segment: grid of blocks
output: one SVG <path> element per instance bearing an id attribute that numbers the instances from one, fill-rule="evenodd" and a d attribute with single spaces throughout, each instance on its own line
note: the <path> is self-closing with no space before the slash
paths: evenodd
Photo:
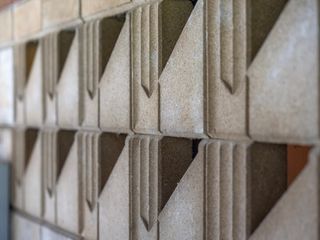
<path id="1" fill-rule="evenodd" d="M 12 239 L 51 239 L 174 240 L 319 239 L 320 194 L 319 141 L 320 124 L 319 77 L 319 0 L 172 0 L 154 1 L 141 0 L 22 0 L 0 10 L 0 159 L 12 159 L 11 190 Z M 312 149 L 306 166 L 294 182 L 287 188 L 287 144 L 308 145 Z"/>

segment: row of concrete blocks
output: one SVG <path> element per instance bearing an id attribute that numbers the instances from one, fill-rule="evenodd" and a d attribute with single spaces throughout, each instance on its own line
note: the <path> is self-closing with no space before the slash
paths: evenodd
<path id="1" fill-rule="evenodd" d="M 234 139 L 249 139 L 267 142 L 294 143 L 316 143 L 319 138 L 319 108 L 318 89 L 319 75 L 318 2 L 314 0 L 289 0 L 278 20 L 258 21 L 258 10 L 252 6 L 252 14 L 257 21 L 246 22 L 247 15 L 244 1 L 234 1 L 238 6 L 232 10 L 223 0 L 220 5 L 212 1 L 199 0 L 194 7 L 189 1 L 167 1 L 137 8 L 127 14 L 95 20 L 50 34 L 0 51 L 0 80 L 1 84 L 0 121 L 2 125 L 19 125 L 39 128 L 57 126 L 68 129 L 99 129 L 110 132 L 149 134 L 162 134 L 171 136 Z M 233 16 L 237 26 L 226 20 L 219 11 L 224 5 L 227 16 Z M 281 1 L 274 1 L 272 9 L 281 12 Z M 267 34 L 275 21 L 273 29 Z M 264 25 L 258 28 L 257 23 Z"/>
<path id="2" fill-rule="evenodd" d="M 318 157 L 315 153 L 304 171 L 292 185 L 282 198 L 278 201 L 287 188 L 287 166 L 286 145 L 212 140 L 195 140 L 184 138 L 137 135 L 129 136 L 109 133 L 57 130 L 16 129 L 13 134 L 14 141 L 13 152 L 12 201 L 14 208 L 39 220 L 59 227 L 69 234 L 87 239 L 136 239 L 176 239 L 210 240 L 215 239 L 245 239 L 264 236 L 263 232 L 267 229 L 268 235 L 284 236 L 276 239 L 314 239 L 305 236 L 316 236 L 319 222 L 318 213 L 318 180 L 319 176 Z M 275 203 L 275 207 L 264 221 L 262 221 Z"/>
<path id="3" fill-rule="evenodd" d="M 102 15 L 114 15 L 136 7 L 155 0 L 68 0 L 64 1 L 58 0 L 24 0 L 22 1 L 15 1 L 16 3 L 12 4 L 5 8 L 0 10 L 0 22 L 2 23 L 0 27 L 0 45 L 4 46 L 12 43 L 12 41 L 19 41 L 29 39 L 36 36 L 44 34 L 46 32 L 61 28 L 60 27 L 82 22 L 86 20 L 98 17 Z"/>

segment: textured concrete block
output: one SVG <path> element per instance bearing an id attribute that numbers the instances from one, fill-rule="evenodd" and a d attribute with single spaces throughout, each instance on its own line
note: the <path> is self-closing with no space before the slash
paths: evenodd
<path id="1" fill-rule="evenodd" d="M 108 134 L 103 134 L 101 144 L 100 146 L 102 155 L 101 156 L 101 163 L 103 167 L 101 171 L 104 175 L 104 184 L 101 184 L 99 200 L 99 235 L 100 239 L 106 239 L 108 238 L 116 240 L 129 239 L 130 234 L 129 230 L 130 226 L 129 208 L 130 204 L 129 199 L 129 181 L 130 177 L 129 172 L 129 144 L 128 140 L 124 141 L 124 137 L 117 137 L 116 135 Z"/>
<path id="2" fill-rule="evenodd" d="M 121 102 L 127 100 L 125 107 L 116 108 L 119 111 L 126 112 L 128 107 L 129 99 L 129 91 L 128 87 L 123 89 L 126 93 L 123 98 L 113 92 L 113 89 L 106 85 L 115 81 L 120 89 L 123 87 L 123 79 L 127 80 L 124 84 L 129 85 L 129 74 L 123 78 L 120 74 L 122 72 L 114 72 L 108 68 L 109 63 L 112 59 L 111 58 L 125 19 L 123 15 L 122 17 L 114 17 L 101 19 L 84 24 L 81 28 L 81 61 L 81 75 L 84 86 L 83 91 L 83 115 L 82 126 L 90 128 L 98 128 L 99 124 L 99 118 L 101 119 L 103 128 L 112 129 L 113 126 L 108 123 L 117 118 L 117 123 L 121 124 L 121 118 L 118 119 L 118 113 L 111 111 L 115 108 L 109 107 L 118 101 L 121 106 Z M 103 85 L 103 90 L 99 90 L 100 84 L 100 80 Z M 100 102 L 102 106 L 100 108 L 102 112 L 100 113 L 99 108 Z M 124 73 L 130 69 L 123 69 Z M 111 75 L 109 74 L 117 74 L 117 77 Z M 117 62 L 118 66 L 121 63 Z M 127 116 L 127 121 L 130 119 Z M 126 57 L 129 61 L 127 54 Z M 116 117 L 111 116 L 116 115 Z"/>
<path id="3" fill-rule="evenodd" d="M 291 0 L 285 8 L 268 38 L 262 47 L 248 70 L 248 74 L 250 82 L 249 97 L 250 135 L 255 139 L 267 141 L 305 143 L 315 141 L 319 135 L 319 127 L 318 116 L 319 110 L 318 85 L 319 75 L 318 71 L 319 61 L 319 33 L 317 13 L 318 2 L 314 0 L 305 0 L 303 1 Z"/>
<path id="4" fill-rule="evenodd" d="M 56 194 L 56 211 L 57 225 L 66 230 L 75 234 L 79 234 L 81 230 L 81 222 L 82 218 L 81 203 L 82 198 L 81 193 L 82 186 L 81 175 L 81 165 L 79 153 L 80 136 L 72 131 L 60 131 L 58 138 L 58 149 L 59 157 L 58 155 Z"/>
<path id="5" fill-rule="evenodd" d="M 43 218 L 50 223 L 57 225 L 63 229 L 75 234 L 80 234 L 81 229 L 82 209 L 82 199 L 83 199 L 81 187 L 82 185 L 82 181 L 81 177 L 82 167 L 79 156 L 81 139 L 79 135 L 72 131 L 62 130 L 47 130 L 43 132 L 43 158 L 44 162 L 43 173 L 43 187 L 44 205 Z"/>
<path id="6" fill-rule="evenodd" d="M 117 40 L 114 44 L 113 50 L 108 59 L 108 61 L 100 82 L 100 100 L 99 104 L 100 122 L 100 128 L 106 131 L 113 132 L 130 132 L 130 72 L 131 68 L 130 63 L 130 25 L 129 16 L 127 16 L 124 23 L 120 20 L 123 18 L 117 19 L 123 23 L 114 25 L 115 31 L 110 33 L 114 36 L 111 38 L 117 38 Z"/>
<path id="7" fill-rule="evenodd" d="M 42 65 L 43 76 L 44 94 L 44 106 L 45 116 L 44 122 L 46 126 L 53 126 L 57 125 L 57 94 L 57 87 L 69 53 L 74 36 L 74 30 L 63 30 L 48 35 L 41 39 L 43 64 Z"/>
<path id="8" fill-rule="evenodd" d="M 43 87 L 42 64 L 42 45 L 37 41 L 27 42 L 26 45 L 26 80 L 24 88 L 24 94 L 25 120 L 27 125 L 33 127 L 38 127 L 42 125 L 43 121 Z"/>
<path id="9" fill-rule="evenodd" d="M 159 216 L 160 239 L 248 239 L 252 232 L 280 197 L 286 188 L 286 147 L 282 145 L 261 144 L 244 142 L 204 141 L 199 144 L 197 155 L 177 186 L 175 190 Z"/>
<path id="10" fill-rule="evenodd" d="M 130 139 L 130 195 L 131 202 L 130 213 L 130 226 L 132 239 L 159 239 L 159 230 L 158 217 L 168 201 L 182 177 L 192 161 L 192 141 L 188 139 L 168 138 L 145 136 L 137 136 Z"/>
<path id="11" fill-rule="evenodd" d="M 204 63 L 203 27 L 204 29 L 203 21 L 204 17 L 203 12 L 203 1 L 199 0 L 196 4 L 168 60 L 160 77 L 160 98 L 161 102 L 160 106 L 161 112 L 160 119 L 160 130 L 165 134 L 169 134 L 193 136 L 194 135 L 200 136 L 204 134 L 204 78 L 203 71 Z M 177 22 L 182 17 L 186 18 L 188 15 L 185 16 L 173 15 L 172 10 L 180 11 L 180 6 L 185 11 L 191 9 L 192 5 L 190 1 L 164 1 L 162 4 L 164 27 L 164 33 L 171 34 L 172 28 L 168 22 L 173 22 L 170 24 L 175 24 L 172 18 L 173 16 Z"/>
<path id="12" fill-rule="evenodd" d="M 11 181 L 12 191 L 12 205 L 18 209 L 26 211 L 33 216 L 40 217 L 42 212 L 42 187 L 41 183 L 42 177 L 41 148 L 41 136 L 37 129 L 16 129 L 13 133 L 13 168 Z"/>
<path id="13" fill-rule="evenodd" d="M 72 240 L 77 239 L 79 238 L 71 237 L 70 237 L 55 230 L 53 230 L 47 227 L 42 226 L 41 229 L 41 240 Z"/>
<path id="14" fill-rule="evenodd" d="M 104 10 L 108 10 L 122 5 L 131 2 L 131 0 L 79 0 L 81 1 L 81 5 L 82 15 L 86 17 L 87 16 L 95 14 L 100 12 Z"/>
<path id="15" fill-rule="evenodd" d="M 32 129 L 28 129 L 25 133 L 25 166 L 22 183 L 24 190 L 24 211 L 33 216 L 38 217 L 42 217 L 42 173 L 42 145 L 41 134 L 38 130 Z"/>
<path id="16" fill-rule="evenodd" d="M 36 240 L 40 240 L 41 238 L 41 226 L 38 224 L 31 221 L 26 218 L 19 215 L 15 213 L 14 212 L 11 216 L 12 220 L 11 236 L 13 240 L 29 240 L 31 239 Z"/>
<path id="17" fill-rule="evenodd" d="M 42 0 L 42 23 L 44 28 L 52 27 L 68 23 L 75 20 L 79 19 L 80 15 L 80 0 L 69 0 L 65 1 L 57 0 Z"/>
<path id="18" fill-rule="evenodd" d="M 81 113 L 80 94 L 82 85 L 80 80 L 79 59 L 80 57 L 79 40 L 80 37 L 79 28 L 70 30 L 73 36 L 72 39 L 70 49 L 66 57 L 65 61 L 60 77 L 59 82 L 57 86 L 58 98 L 58 122 L 59 126 L 67 128 L 74 128 L 79 126 L 82 112 Z"/>
<path id="19" fill-rule="evenodd" d="M 42 150 L 43 172 L 43 212 L 42 216 L 44 220 L 55 225 L 57 221 L 56 218 L 56 188 L 58 169 L 59 164 L 58 143 L 58 136 L 63 136 L 63 133 L 58 134 L 58 130 L 44 130 L 42 133 Z"/>
<path id="20" fill-rule="evenodd" d="M 29 36 L 40 31 L 41 29 L 41 0 L 26 0 L 28 1 L 23 1 L 19 3 L 16 3 L 13 8 L 14 20 L 14 38 L 17 39 L 21 39 Z"/>
<path id="21" fill-rule="evenodd" d="M 14 72 L 14 67 L 13 48 L 4 48 L 0 50 L 0 92 L 1 99 L 0 100 L 0 125 L 12 125 L 14 122 Z"/>
<path id="22" fill-rule="evenodd" d="M 144 133 L 155 133 L 159 132 L 160 124 L 160 100 L 159 77 L 163 69 L 167 62 L 177 40 L 193 7 L 191 1 L 173 1 L 167 0 L 161 3 L 156 3 L 137 8 L 131 14 L 131 35 L 132 81 L 132 128 L 135 132 Z"/>
<path id="23" fill-rule="evenodd" d="M 307 165 L 289 188 L 285 194 L 275 206 L 264 220 L 253 234 L 250 239 L 256 240 L 257 239 L 280 239 L 289 240 L 307 239 L 314 240 L 319 239 L 319 211 L 316 209 L 319 209 L 319 149 L 316 149 L 312 154 Z"/>
<path id="24" fill-rule="evenodd" d="M 14 61 L 15 95 L 15 122 L 19 125 L 27 124 L 30 126 L 36 127 L 41 125 L 43 120 L 43 100 L 42 77 L 42 60 L 41 47 L 38 42 L 39 41 L 35 40 L 24 43 L 19 44 L 14 47 Z"/>
<path id="25" fill-rule="evenodd" d="M 3 44 L 10 43 L 8 42 L 12 41 L 13 35 L 13 14 L 12 7 L 9 7 L 0 11 L 0 23 L 1 21 L 0 30 L 1 33 L 0 38 L 0 45 Z"/>

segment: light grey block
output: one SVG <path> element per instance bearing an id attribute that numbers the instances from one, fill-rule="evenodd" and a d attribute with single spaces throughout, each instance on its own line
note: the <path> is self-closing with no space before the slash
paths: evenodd
<path id="1" fill-rule="evenodd" d="M 130 239 L 130 221 L 129 208 L 130 204 L 129 199 L 129 182 L 130 178 L 129 169 L 129 138 L 127 138 L 126 142 L 118 146 L 113 146 L 116 148 L 111 148 L 110 144 L 102 144 L 100 148 L 109 149 L 111 150 L 105 152 L 104 156 L 101 160 L 106 166 L 101 170 L 107 173 L 108 178 L 104 186 L 102 184 L 99 200 L 99 235 L 100 239 L 105 239 L 109 238 L 115 240 Z M 116 152 L 119 153 L 115 155 L 111 152 Z"/>
<path id="2" fill-rule="evenodd" d="M 42 26 L 45 28 L 51 28 L 56 27 L 62 24 L 66 24 L 80 19 L 80 0 L 69 0 L 65 1 L 55 0 L 42 0 L 41 8 L 42 16 Z"/>
<path id="3" fill-rule="evenodd" d="M 80 99 L 81 87 L 79 64 L 80 53 L 79 40 L 80 36 L 79 29 L 74 29 L 74 35 L 68 55 L 66 58 L 65 62 L 60 78 L 59 83 L 57 87 L 58 97 L 58 123 L 60 127 L 69 128 L 73 129 L 78 127 L 80 124 L 82 114 L 81 109 Z"/>
<path id="4" fill-rule="evenodd" d="M 0 27 L 0 33 L 1 31 L 0 40 L 0 45 L 4 44 L 4 45 L 9 43 L 13 38 L 13 12 L 12 7 L 8 7 L 6 8 L 1 10 L 0 13 L 0 22 L 2 23 Z"/>
<path id="5" fill-rule="evenodd" d="M 179 182 L 192 161 L 192 141 L 188 139 L 152 137 L 153 136 L 138 136 L 130 138 L 130 197 L 131 201 L 130 208 L 130 234 L 133 239 L 159 239 L 159 230 L 158 217 L 162 210 L 164 208 Z"/>
<path id="6" fill-rule="evenodd" d="M 203 14 L 204 2 L 202 0 L 198 1 L 181 33 L 179 38 L 160 77 L 160 130 L 165 134 L 183 136 L 204 136 L 204 77 L 203 73 L 204 63 L 204 41 L 202 32 L 204 27 L 203 22 L 204 15 Z M 165 11 L 169 12 L 168 15 L 162 14 L 166 17 L 163 21 L 172 21 L 171 18 L 176 16 L 170 16 L 170 7 L 173 9 L 183 7 L 184 11 L 191 5 L 188 1 L 181 1 L 178 3 L 167 1 L 168 6 L 162 6 Z"/>
<path id="7" fill-rule="evenodd" d="M 318 85 L 319 75 L 318 71 L 319 61 L 319 33 L 317 12 L 318 2 L 314 0 L 302 0 L 304 1 L 291 0 L 287 5 L 250 67 L 248 73 L 250 83 L 249 98 L 250 136 L 255 139 L 264 141 L 277 142 L 283 142 L 306 143 L 314 142 L 319 136 L 319 123 L 318 118 L 319 110 Z"/>
<path id="8" fill-rule="evenodd" d="M 13 25 L 14 39 L 17 40 L 23 39 L 27 37 L 40 31 L 41 29 L 41 16 L 42 18 L 41 9 L 41 0 L 27 0 L 29 1 L 25 1 L 15 4 L 13 7 L 13 14 L 14 18 Z M 26 19 L 28 19 L 27 23 Z"/>
<path id="9" fill-rule="evenodd" d="M 100 122 L 100 128 L 105 131 L 114 132 L 130 132 L 130 73 L 131 69 L 130 62 L 130 20 L 128 15 L 127 15 L 118 37 L 116 44 L 115 42 L 114 48 L 110 56 L 109 61 L 104 71 L 100 84 L 100 100 L 99 104 Z"/>
<path id="10" fill-rule="evenodd" d="M 159 77 L 164 67 L 167 62 L 177 40 L 193 7 L 191 1 L 169 1 L 167 0 L 160 3 L 155 3 L 137 8 L 131 14 L 131 51 L 132 81 L 131 85 L 132 103 L 131 107 L 132 115 L 132 128 L 135 132 L 142 133 L 158 133 L 160 129 L 160 98 Z M 167 17 L 171 19 L 167 22 Z"/>
<path id="11" fill-rule="evenodd" d="M 36 240 L 40 240 L 41 238 L 41 225 L 38 224 L 31 221 L 26 218 L 19 215 L 20 214 L 12 213 L 11 218 L 12 219 L 11 224 L 11 236 L 13 240 L 29 240 L 31 239 Z"/>
<path id="12" fill-rule="evenodd" d="M 115 94 L 111 97 L 115 99 L 110 99 L 114 90 L 105 87 L 108 83 L 116 81 L 118 83 L 122 81 L 119 72 L 116 71 L 117 77 L 108 75 L 106 80 L 104 73 L 111 59 L 112 54 L 125 20 L 124 16 L 121 17 L 113 17 L 100 19 L 89 22 L 85 24 L 81 27 L 81 80 L 84 85 L 82 93 L 83 95 L 83 103 L 81 104 L 83 108 L 82 126 L 89 128 L 93 128 L 97 129 L 99 125 L 99 120 L 101 120 L 101 125 L 103 128 L 112 129 L 113 125 L 110 126 L 108 121 L 113 120 L 118 117 L 116 112 L 110 111 L 110 107 L 111 103 L 121 102 L 122 98 Z M 129 90 L 126 86 L 122 91 L 127 90 L 123 100 L 127 99 L 127 107 L 129 100 Z M 125 107 L 121 106 L 118 111 L 126 112 L 128 110 Z M 100 90 L 100 81 L 103 81 L 104 88 Z M 129 78 L 125 78 L 127 85 L 129 87 Z M 123 88 L 122 83 L 116 88 Z M 128 69 L 122 69 L 125 71 L 131 69 L 127 65 Z M 99 110 L 99 104 L 101 104 L 100 111 Z M 116 120 L 111 123 L 115 124 Z M 129 61 L 127 54 L 126 57 Z M 107 72 L 110 74 L 110 70 Z"/>
<path id="13" fill-rule="evenodd" d="M 74 30 L 64 30 L 56 32 L 49 34 L 41 39 L 43 64 L 42 65 L 43 76 L 44 98 L 44 122 L 45 126 L 53 127 L 57 125 L 58 119 L 58 108 L 57 110 L 58 99 L 57 86 L 59 83 L 60 78 L 66 62 L 74 36 L 75 35 Z"/>

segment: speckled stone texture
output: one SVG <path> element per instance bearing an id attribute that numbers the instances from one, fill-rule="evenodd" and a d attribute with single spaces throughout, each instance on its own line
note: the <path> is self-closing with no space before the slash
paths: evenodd
<path id="1" fill-rule="evenodd" d="M 0 161 L 11 165 L 11 195 L 12 239 L 157 240 L 178 240 L 319 239 L 319 233 L 319 77 L 319 1 L 312 0 L 65 0 L 22 0 L 0 10 Z M 291 183 L 292 174 L 288 155 L 291 143 L 312 151 L 309 161 L 297 178 Z"/>

